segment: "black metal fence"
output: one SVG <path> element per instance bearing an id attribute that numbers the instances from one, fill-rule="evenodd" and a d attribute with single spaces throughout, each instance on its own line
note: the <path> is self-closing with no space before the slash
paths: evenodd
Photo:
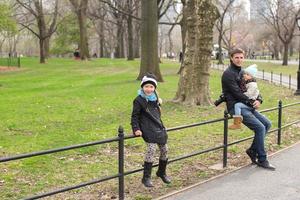
<path id="1" fill-rule="evenodd" d="M 40 194 L 25 198 L 26 200 L 37 199 L 80 188 L 98 183 L 104 182 L 109 180 L 118 178 L 119 194 L 119 199 L 123 200 L 125 198 L 124 191 L 124 176 L 139 172 L 143 170 L 143 168 L 139 168 L 134 170 L 128 171 L 124 171 L 124 141 L 129 139 L 136 138 L 132 135 L 125 136 L 123 128 L 120 126 L 118 130 L 118 135 L 117 137 L 104 140 L 81 144 L 74 145 L 65 147 L 42 151 L 25 154 L 17 155 L 8 157 L 0 158 L 0 163 L 4 163 L 10 161 L 23 159 L 32 157 L 60 152 L 75 149 L 98 145 L 110 143 L 114 142 L 118 142 L 118 174 L 116 174 L 92 180 L 88 182 L 84 182 L 77 185 L 71 186 Z M 223 122 L 224 126 L 223 133 L 223 144 L 218 146 L 202 150 L 197 151 L 190 154 L 180 156 L 169 160 L 168 163 L 174 162 L 195 156 L 210 152 L 221 149 L 223 149 L 223 167 L 227 167 L 227 157 L 228 147 L 237 144 L 254 138 L 254 136 L 249 137 L 245 138 L 235 141 L 228 143 L 228 120 L 231 118 L 225 110 L 223 118 L 216 119 L 197 123 L 175 127 L 167 129 L 168 133 L 174 131 L 211 124 L 219 122 Z M 279 106 L 260 111 L 262 113 L 274 111 L 278 111 L 278 127 L 269 131 L 269 132 L 277 132 L 277 144 L 280 145 L 281 143 L 281 131 L 282 129 L 297 123 L 300 123 L 300 119 L 290 123 L 282 125 L 282 119 L 283 109 L 289 107 L 300 105 L 300 102 L 298 102 L 286 105 L 282 105 L 282 101 L 279 101 L 278 105 Z M 158 163 L 152 166 L 157 167 Z"/>
<path id="2" fill-rule="evenodd" d="M 21 61 L 20 57 L 0 57 L 0 66 L 5 67 L 20 67 L 21 65 Z"/>

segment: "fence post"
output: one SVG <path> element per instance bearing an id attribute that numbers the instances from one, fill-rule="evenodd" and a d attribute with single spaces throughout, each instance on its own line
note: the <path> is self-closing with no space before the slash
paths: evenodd
<path id="1" fill-rule="evenodd" d="M 282 73 L 280 73 L 280 85 L 282 85 Z"/>
<path id="2" fill-rule="evenodd" d="M 278 131 L 277 135 L 278 133 L 277 144 L 280 145 L 281 145 L 281 134 L 282 118 L 282 101 L 280 100 L 278 104 Z"/>
<path id="3" fill-rule="evenodd" d="M 291 74 L 289 74 L 289 89 L 291 89 Z"/>
<path id="4" fill-rule="evenodd" d="M 20 55 L 18 58 L 18 67 L 20 68 L 21 65 L 20 60 Z"/>
<path id="5" fill-rule="evenodd" d="M 227 167 L 227 155 L 228 145 L 227 147 L 228 143 L 228 113 L 226 109 L 224 112 L 224 137 L 223 146 L 224 144 L 223 149 L 223 168 Z"/>
<path id="6" fill-rule="evenodd" d="M 273 81 L 273 71 L 271 71 L 271 84 Z"/>
<path id="7" fill-rule="evenodd" d="M 124 195 L 124 130 L 122 126 L 119 126 L 118 131 L 118 135 L 119 139 L 118 146 L 119 154 L 118 152 L 119 157 L 118 164 L 119 164 L 118 168 L 119 178 L 119 200 L 124 200 L 125 196 Z"/>

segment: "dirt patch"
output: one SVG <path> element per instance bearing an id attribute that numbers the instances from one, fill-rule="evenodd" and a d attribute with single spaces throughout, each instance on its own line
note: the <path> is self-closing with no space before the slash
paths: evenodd
<path id="1" fill-rule="evenodd" d="M 0 72 L 13 71 L 17 71 L 21 69 L 17 67 L 10 67 L 0 66 Z"/>

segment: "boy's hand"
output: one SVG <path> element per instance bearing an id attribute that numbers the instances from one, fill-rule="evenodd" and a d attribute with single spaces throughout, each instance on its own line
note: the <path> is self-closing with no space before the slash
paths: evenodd
<path id="1" fill-rule="evenodd" d="M 139 130 L 138 130 L 133 134 L 136 136 L 141 136 L 142 134 L 143 133 Z"/>
<path id="2" fill-rule="evenodd" d="M 256 100 L 253 105 L 254 108 L 257 109 L 259 108 L 261 103 L 257 100 Z"/>

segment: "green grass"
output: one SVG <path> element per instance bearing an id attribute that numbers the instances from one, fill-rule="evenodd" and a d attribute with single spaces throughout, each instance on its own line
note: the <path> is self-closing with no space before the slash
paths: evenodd
<path id="1" fill-rule="evenodd" d="M 244 63 L 244 66 L 248 66 L 252 64 L 257 64 L 258 68 L 259 71 L 263 71 L 271 73 L 272 72 L 278 74 L 282 73 L 282 74 L 287 76 L 291 75 L 294 79 L 295 78 L 297 77 L 298 65 L 290 64 L 287 66 L 282 66 L 281 64 L 268 62 L 261 62 L 253 60 L 249 61 L 245 61 Z M 229 59 L 225 60 L 225 64 L 229 64 Z M 217 63 L 216 59 L 213 63 Z"/>
<path id="2" fill-rule="evenodd" d="M 14 57 L 10 57 L 12 58 L 0 58 L 0 67 L 14 66 L 18 67 L 18 58 Z"/>
<path id="3" fill-rule="evenodd" d="M 135 80 L 139 69 L 139 61 L 100 59 L 84 62 L 67 59 L 50 59 L 46 65 L 38 64 L 38 58 L 23 58 L 21 71 L 0 73 L 0 110 L 1 114 L 0 127 L 0 153 L 1 157 L 99 140 L 117 136 L 117 129 L 119 125 L 124 126 L 126 134 L 131 134 L 130 125 L 130 120 L 132 101 L 136 97 L 140 82 Z M 116 143 L 86 148 L 0 164 L 0 199 L 18 199 L 33 193 L 52 190 L 59 187 L 66 186 L 117 173 L 118 152 Z M 223 117 L 224 105 L 216 108 L 214 106 L 206 107 L 183 106 L 170 101 L 174 96 L 177 89 L 178 77 L 176 73 L 179 67 L 177 63 L 165 61 L 161 66 L 165 82 L 158 85 L 159 92 L 164 101 L 163 108 L 163 121 L 167 127 L 171 127 Z M 155 193 L 138 186 L 140 174 L 130 176 L 126 181 L 127 196 L 139 199 L 158 195 L 209 176 L 215 174 L 205 169 L 200 169 L 190 166 L 196 166 L 201 162 L 208 166 L 221 161 L 220 152 L 215 152 L 170 165 L 170 172 L 174 177 L 174 183 L 170 186 L 163 186 Z M 221 144 L 223 140 L 223 123 L 216 124 L 187 129 L 182 131 L 170 132 L 169 143 L 170 158 Z M 287 89 L 259 82 L 261 92 L 264 97 L 264 103 L 261 109 L 277 106 L 278 99 L 282 99 L 284 104 L 299 101 L 299 97 L 294 97 L 293 92 Z M 144 142 L 140 139 L 126 140 L 126 155 L 125 166 L 126 170 L 133 169 L 140 167 L 143 159 L 144 147 Z M 52 198 L 71 199 L 79 196 L 83 199 L 90 195 L 94 198 L 99 196 L 98 191 L 108 195 L 117 191 L 117 186 L 113 180 L 105 184 L 99 184 L 91 188 L 78 190 Z M 211 71 L 210 86 L 212 99 L 216 99 L 221 92 L 220 77 L 220 71 Z M 291 113 L 283 117 L 284 122 L 291 122 L 299 116 L 299 109 L 291 108 L 284 111 Z M 253 134 L 247 129 L 237 132 L 230 132 L 230 141 Z M 193 178 L 188 181 L 179 177 L 189 170 L 192 177 L 194 171 L 198 171 Z M 243 144 L 231 149 L 231 154 L 237 154 L 244 151 Z M 266 114 L 273 121 L 273 127 L 277 126 L 276 112 Z M 296 139 L 299 134 L 295 133 Z"/>

